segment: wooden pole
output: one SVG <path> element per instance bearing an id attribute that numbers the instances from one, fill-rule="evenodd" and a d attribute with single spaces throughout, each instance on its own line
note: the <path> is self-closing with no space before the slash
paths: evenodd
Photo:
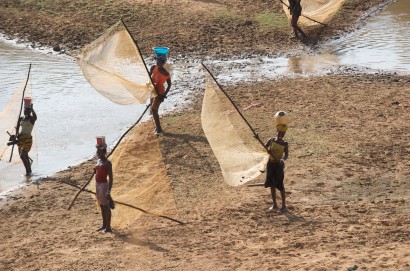
<path id="1" fill-rule="evenodd" d="M 27 77 L 23 91 L 20 107 L 20 109 L 17 121 L 16 128 L 16 139 L 18 138 L 19 130 L 18 132 L 19 126 L 19 122 L 22 111 L 23 106 L 24 96 L 28 82 L 30 77 L 30 73 L 32 64 L 30 62 L 28 71 L 27 76 Z M 13 144 L 12 147 L 11 153 L 10 155 L 9 162 L 11 162 L 13 154 L 15 144 Z"/>
<path id="2" fill-rule="evenodd" d="M 170 220 L 183 225 L 183 224 L 187 224 L 185 223 L 176 219 L 166 216 L 150 212 L 136 206 L 129 204 L 117 201 L 113 201 L 117 204 L 129 207 L 130 208 L 140 211 L 146 214 L 154 216 L 159 217 Z M 96 193 L 94 192 L 79 186 L 73 183 L 67 181 L 61 180 L 58 181 L 60 182 L 69 185 L 78 189 L 80 189 L 80 191 L 84 191 L 95 195 Z"/>

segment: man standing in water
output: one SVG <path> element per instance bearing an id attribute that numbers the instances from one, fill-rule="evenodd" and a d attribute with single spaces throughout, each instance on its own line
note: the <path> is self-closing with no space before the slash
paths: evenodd
<path id="1" fill-rule="evenodd" d="M 29 105 L 24 105 L 24 117 L 20 117 L 16 130 L 19 131 L 17 139 L 18 139 L 18 148 L 20 157 L 25 167 L 26 172 L 26 176 L 31 176 L 32 171 L 31 166 L 30 158 L 28 154 L 31 149 L 33 140 L 31 134 L 35 123 L 37 119 L 37 116 L 33 108 L 33 104 Z"/>
<path id="2" fill-rule="evenodd" d="M 156 55 L 156 65 L 153 65 L 150 70 L 150 75 L 155 88 L 158 95 L 153 98 L 151 105 L 151 111 L 155 122 L 156 128 L 154 132 L 158 135 L 163 133 L 160 123 L 159 115 L 158 111 L 160 105 L 164 100 L 171 87 L 171 77 L 168 71 L 164 67 L 164 63 L 165 65 L 167 59 L 165 55 Z M 167 84 L 167 88 L 165 89 L 164 85 L 165 81 Z"/>
<path id="3" fill-rule="evenodd" d="M 298 24 L 298 20 L 301 15 L 302 11 L 301 0 L 288 0 L 289 2 L 289 6 L 290 14 L 292 15 L 291 19 L 291 23 L 294 33 L 297 38 L 299 38 L 299 35 L 298 33 L 299 31 L 302 36 L 302 38 L 306 38 L 306 34 L 304 32 Z"/>

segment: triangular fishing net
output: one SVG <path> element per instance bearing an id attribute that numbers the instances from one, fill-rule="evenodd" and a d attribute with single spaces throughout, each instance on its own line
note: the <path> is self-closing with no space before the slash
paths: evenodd
<path id="1" fill-rule="evenodd" d="M 7 132 L 13 135 L 16 135 L 16 128 L 18 120 L 23 115 L 23 91 L 24 93 L 24 97 L 31 97 L 32 92 L 31 89 L 31 77 L 26 78 L 19 84 L 12 96 L 5 107 L 0 113 L 0 160 L 3 162 L 7 162 L 16 163 L 21 161 L 19 156 L 18 147 L 17 145 L 11 146 L 6 145 L 9 141 L 10 136 Z M 34 138 L 34 129 L 32 133 L 33 139 L 33 147 L 35 143 Z M 30 156 L 32 156 L 32 152 L 30 150 Z M 12 158 L 10 162 L 10 157 Z"/>
<path id="2" fill-rule="evenodd" d="M 153 126 L 152 122 L 145 123 L 147 124 L 135 126 L 124 138 L 109 158 L 113 166 L 113 187 L 111 193 L 114 200 L 140 208 L 152 214 L 167 216 L 175 218 L 178 214 L 175 202 L 174 196 L 164 163 L 157 137 L 153 134 L 146 134 L 146 130 L 153 130 Z M 131 207 L 118 204 L 112 212 L 112 225 L 116 228 L 123 228 L 130 225 L 140 218 L 144 213 Z M 90 190 L 95 191 L 95 179 L 89 185 Z"/>
<path id="3" fill-rule="evenodd" d="M 269 156 L 267 152 L 257 140 L 253 137 L 253 133 L 240 116 L 232 104 L 207 71 L 206 73 L 205 93 L 204 95 L 201 115 L 202 127 L 209 143 L 220 165 L 224 179 L 230 186 L 238 186 L 252 180 L 261 174 L 265 169 Z"/>
<path id="4" fill-rule="evenodd" d="M 302 12 L 302 16 L 299 17 L 298 24 L 305 26 L 315 26 L 320 24 L 312 20 L 315 20 L 324 24 L 331 20 L 331 19 L 341 7 L 344 4 L 345 0 L 301 0 Z M 284 3 L 283 8 L 290 21 L 291 17 L 290 12 L 288 8 L 289 4 L 288 0 L 283 0 Z"/>
<path id="5" fill-rule="evenodd" d="M 119 21 L 101 36 L 83 49 L 78 62 L 83 72 L 84 76 L 94 89 L 110 100 L 115 103 L 124 105 L 129 104 L 144 104 L 149 96 L 153 88 L 147 71 L 138 49 L 129 33 L 122 22 L 123 21 Z"/>

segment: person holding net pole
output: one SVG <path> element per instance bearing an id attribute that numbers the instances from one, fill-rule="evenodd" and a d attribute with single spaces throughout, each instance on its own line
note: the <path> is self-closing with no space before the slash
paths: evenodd
<path id="1" fill-rule="evenodd" d="M 160 105 L 164 100 L 172 85 L 171 80 L 171 75 L 164 66 L 167 60 L 167 54 L 169 49 L 166 47 L 155 47 L 154 50 L 155 55 L 156 65 L 153 65 L 150 69 L 149 75 L 151 76 L 157 95 L 152 98 L 151 107 L 151 111 L 156 127 L 154 133 L 158 135 L 163 133 L 161 126 L 158 112 Z M 167 87 L 165 90 L 165 81 L 167 83 Z"/>
<path id="2" fill-rule="evenodd" d="M 31 160 L 29 156 L 29 153 L 32 147 L 33 141 L 32 133 L 35 123 L 37 119 L 37 116 L 33 108 L 33 104 L 31 102 L 31 98 L 24 98 L 25 102 L 24 109 L 24 116 L 19 119 L 16 131 L 19 131 L 16 142 L 18 146 L 19 155 L 24 165 L 26 172 L 26 176 L 31 176 L 32 172 L 31 164 Z"/>
<path id="3" fill-rule="evenodd" d="M 299 38 L 299 32 L 302 36 L 302 38 L 306 38 L 307 36 L 298 24 L 299 17 L 301 16 L 302 11 L 301 0 L 289 0 L 289 6 L 288 6 L 291 16 L 292 14 L 291 21 L 291 25 L 293 29 L 294 35 L 297 38 Z"/>

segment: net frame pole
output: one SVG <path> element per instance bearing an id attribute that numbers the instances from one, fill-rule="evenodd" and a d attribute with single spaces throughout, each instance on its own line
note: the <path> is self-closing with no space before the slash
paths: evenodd
<path id="1" fill-rule="evenodd" d="M 30 62 L 28 71 L 27 76 L 27 77 L 23 91 L 20 105 L 20 109 L 17 121 L 16 128 L 15 126 L 16 132 L 16 138 L 18 138 L 19 132 L 18 130 L 19 128 L 20 117 L 22 112 L 24 97 L 26 89 L 30 76 L 31 68 L 32 64 Z M 9 161 L 10 162 L 11 162 L 13 154 L 15 144 L 13 144 L 12 147 L 10 156 Z"/>
<path id="2" fill-rule="evenodd" d="M 267 152 L 269 153 L 269 151 L 268 149 L 259 137 L 258 133 L 256 133 L 254 129 L 248 121 L 244 116 L 231 98 L 217 81 L 216 79 L 210 71 L 205 65 L 202 61 L 201 63 L 204 68 L 209 74 L 220 89 L 222 92 L 224 94 L 234 107 L 238 113 L 247 125 L 254 135 L 254 136 Z"/>

